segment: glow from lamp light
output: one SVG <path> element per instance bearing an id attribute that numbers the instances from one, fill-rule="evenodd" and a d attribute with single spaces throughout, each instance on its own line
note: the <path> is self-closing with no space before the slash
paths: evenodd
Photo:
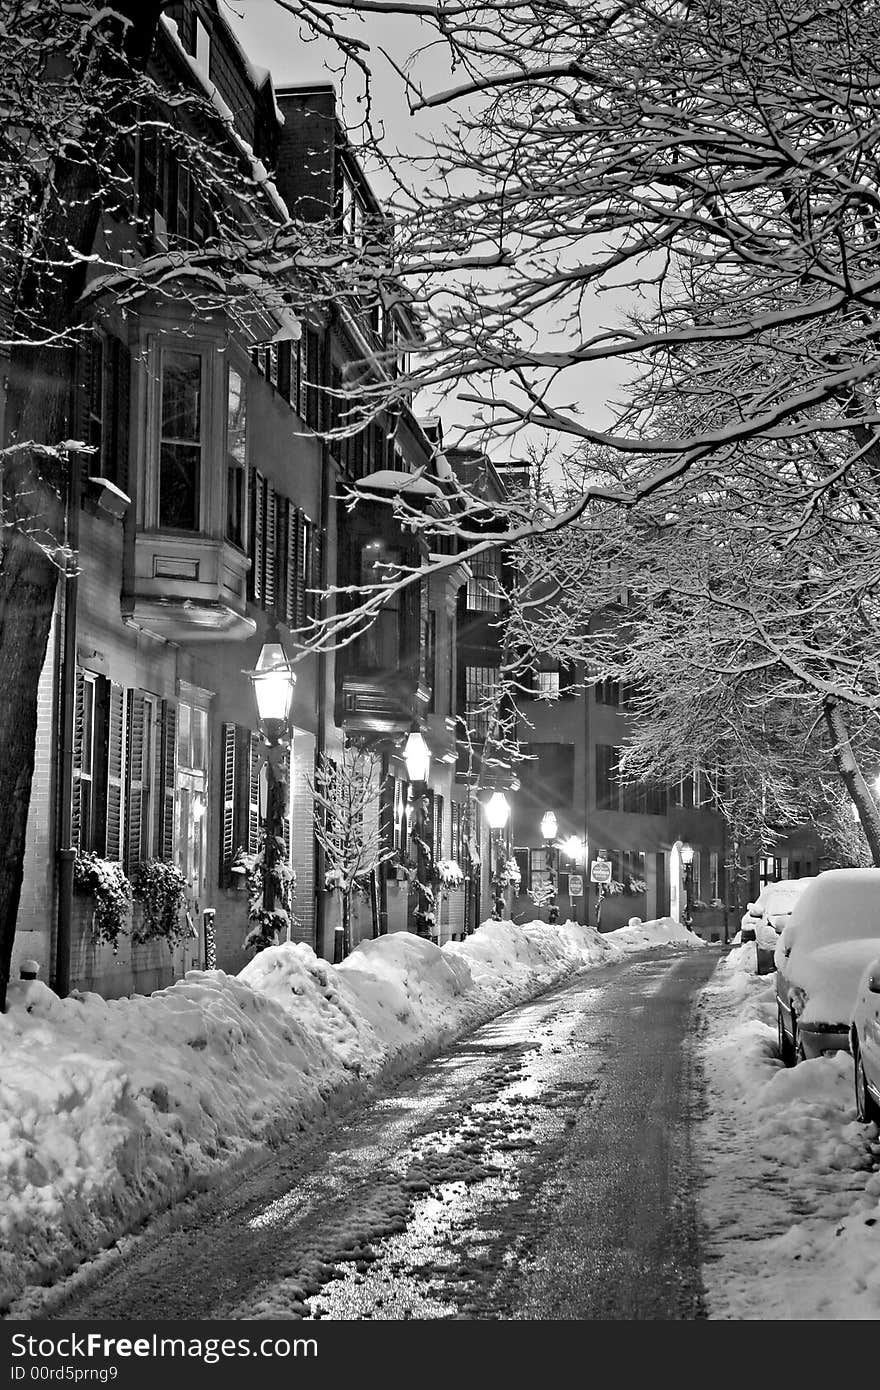
<path id="1" fill-rule="evenodd" d="M 263 645 L 255 670 L 248 673 L 252 681 L 259 719 L 265 722 L 286 723 L 290 714 L 296 677 L 280 643 L 270 642 Z"/>
<path id="2" fill-rule="evenodd" d="M 575 835 L 571 835 L 564 843 L 562 847 L 564 854 L 572 861 L 578 863 L 582 862 L 585 857 L 585 847 L 583 842 Z"/>
<path id="3" fill-rule="evenodd" d="M 431 755 L 427 744 L 422 734 L 417 728 L 413 728 L 408 735 L 404 749 L 403 756 L 410 782 L 426 782 L 428 778 Z"/>
<path id="4" fill-rule="evenodd" d="M 484 808 L 487 821 L 491 829 L 496 830 L 503 829 L 507 822 L 510 810 L 510 806 L 504 794 L 496 791 L 489 799 Z"/>
<path id="5" fill-rule="evenodd" d="M 544 839 L 548 841 L 555 839 L 558 831 L 558 821 L 555 813 L 551 810 L 546 812 L 542 818 L 541 823 L 541 833 Z"/>
<path id="6" fill-rule="evenodd" d="M 690 865 L 693 861 L 694 855 L 694 847 L 685 843 L 680 847 L 680 858 L 682 863 L 686 866 Z"/>

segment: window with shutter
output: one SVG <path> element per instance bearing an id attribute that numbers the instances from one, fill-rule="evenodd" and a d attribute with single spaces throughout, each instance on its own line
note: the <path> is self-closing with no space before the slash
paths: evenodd
<path id="1" fill-rule="evenodd" d="M 270 610 L 275 606 L 276 590 L 277 499 L 274 487 L 266 481 L 265 487 L 263 556 L 264 562 L 263 607 Z"/>
<path id="2" fill-rule="evenodd" d="M 128 693 L 128 755 L 127 824 L 125 834 L 126 866 L 132 866 L 155 855 L 157 851 L 155 789 L 162 781 L 162 754 L 161 741 L 156 737 L 159 720 L 159 703 L 156 697 L 131 689 Z"/>
<path id="3" fill-rule="evenodd" d="M 125 865 L 127 872 L 141 860 L 142 828 L 142 800 L 145 732 L 144 725 L 145 702 L 143 693 L 132 689 L 129 693 L 128 722 L 128 764 L 127 815 Z"/>
<path id="4" fill-rule="evenodd" d="M 220 886 L 228 886 L 230 881 L 230 868 L 235 851 L 238 847 L 236 817 L 236 725 L 225 722 L 222 727 L 222 782 L 223 792 L 220 857 Z"/>
<path id="5" fill-rule="evenodd" d="M 298 626 L 298 587 L 299 565 L 300 523 L 300 512 L 290 503 L 288 519 L 285 606 L 284 618 L 289 626 Z"/>
<path id="6" fill-rule="evenodd" d="M 288 542 L 291 508 L 290 500 L 280 494 L 276 494 L 276 521 L 275 574 L 276 585 L 275 610 L 276 616 L 282 621 L 286 619 L 288 579 L 288 559 L 289 549 Z"/>
<path id="7" fill-rule="evenodd" d="M 251 476 L 251 526 L 250 547 L 251 569 L 249 575 L 249 596 L 259 603 L 263 601 L 263 564 L 264 542 L 263 538 L 264 526 L 264 478 L 258 470 L 253 470 Z"/>
<path id="8" fill-rule="evenodd" d="M 174 858 L 177 730 L 177 710 L 173 702 L 166 700 L 162 704 L 161 726 L 161 762 L 162 780 L 159 799 L 160 815 L 160 826 L 159 843 L 160 857 L 168 862 L 172 862 Z"/>
<path id="9" fill-rule="evenodd" d="M 318 528 L 310 525 L 311 542 L 310 587 L 312 591 L 308 596 L 307 608 L 310 616 L 316 619 L 320 616 L 321 595 L 319 591 L 323 585 L 323 556 L 322 535 Z"/>
<path id="10" fill-rule="evenodd" d="M 72 805 L 72 843 L 78 849 L 117 859 L 121 857 L 122 784 L 124 765 L 124 705 L 119 704 L 125 693 L 104 677 L 88 671 L 77 671 L 75 696 Z"/>
<path id="11" fill-rule="evenodd" d="M 91 789 L 93 685 L 86 681 L 82 671 L 77 670 L 75 676 L 75 695 L 74 718 L 71 844 L 79 850 L 87 848 L 84 836 L 90 821 L 90 805 Z"/>
<path id="12" fill-rule="evenodd" d="M 111 684 L 109 690 L 107 732 L 106 834 L 105 856 L 109 860 L 121 862 L 124 856 L 124 791 L 126 764 L 126 690 L 119 685 Z"/>
<path id="13" fill-rule="evenodd" d="M 247 848 L 249 853 L 258 853 L 261 828 L 260 801 L 261 741 L 259 734 L 248 732 L 248 759 L 247 764 L 248 786 L 247 809 Z"/>

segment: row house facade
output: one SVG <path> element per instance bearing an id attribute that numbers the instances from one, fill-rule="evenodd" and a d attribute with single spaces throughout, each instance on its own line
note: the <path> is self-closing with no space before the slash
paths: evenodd
<path id="1" fill-rule="evenodd" d="M 428 554 L 413 533 L 395 523 L 388 502 L 417 470 L 433 474 L 437 449 L 404 402 L 344 436 L 333 436 L 347 363 L 374 360 L 376 373 L 390 372 L 418 329 L 404 314 L 349 301 L 294 318 L 280 306 L 260 302 L 205 308 L 186 285 L 179 296 L 94 297 L 95 310 L 70 382 L 70 435 L 89 444 L 73 475 L 67 507 L 68 537 L 80 557 L 77 572 L 61 582 L 39 696 L 39 724 L 22 896 L 13 964 L 32 957 L 59 991 L 90 989 L 110 997 L 162 987 L 191 967 L 214 965 L 235 973 L 246 963 L 247 898 L 237 860 L 258 850 L 265 817 L 265 756 L 249 675 L 267 638 L 297 650 L 294 632 L 332 609 L 321 591 L 374 577 L 390 564 L 419 564 Z M 296 879 L 291 935 L 331 960 L 338 951 L 338 916 L 315 837 L 313 782 L 317 760 L 357 741 L 380 756 L 376 804 L 397 857 L 374 875 L 356 918 L 354 940 L 386 930 L 419 930 L 440 940 L 465 930 L 462 889 L 442 897 L 435 914 L 425 913 L 436 862 L 456 853 L 454 692 L 456 584 L 455 574 L 411 584 L 357 644 L 296 660 L 283 851 Z M 383 215 L 345 138 L 330 85 L 274 91 L 270 78 L 249 62 L 214 2 L 186 0 L 163 15 L 152 61 L 164 81 L 202 86 L 231 114 L 239 147 L 274 171 L 264 196 L 283 200 L 294 216 L 330 216 L 354 245 Z M 147 859 L 176 863 L 185 878 L 188 937 L 172 947 L 162 939 L 96 941 L 90 897 L 70 890 L 72 861 L 89 851 L 132 874 Z M 132 151 L 133 198 L 128 217 L 109 218 L 100 235 L 133 258 L 195 245 L 210 232 L 211 218 L 183 166 L 160 141 L 142 138 Z M 412 726 L 423 729 L 433 757 L 425 787 L 410 787 L 401 753 Z M 361 491 L 356 507 L 341 499 Z"/>

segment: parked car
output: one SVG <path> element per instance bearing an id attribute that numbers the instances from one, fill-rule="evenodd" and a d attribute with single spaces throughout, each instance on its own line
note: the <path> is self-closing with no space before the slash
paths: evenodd
<path id="1" fill-rule="evenodd" d="M 762 922 L 770 926 L 775 934 L 780 933 L 795 903 L 808 883 L 814 882 L 814 876 L 806 876 L 796 879 L 784 879 L 765 884 L 754 902 L 749 902 L 741 920 L 741 941 L 745 942 L 756 939 L 758 924 Z"/>
<path id="2" fill-rule="evenodd" d="M 815 877 L 802 892 L 785 925 L 775 953 L 778 1037 L 779 1053 L 786 1065 L 795 1065 L 799 1060 L 849 1048 L 851 1023 L 861 978 L 870 964 L 880 955 L 880 869 L 876 868 L 826 870 Z"/>
<path id="3" fill-rule="evenodd" d="M 855 1098 L 858 1117 L 863 1123 L 874 1119 L 880 1126 L 880 951 L 866 968 L 859 983 L 850 1033 L 850 1049 L 853 1055 Z"/>
<path id="4" fill-rule="evenodd" d="M 777 938 L 789 920 L 792 909 L 807 885 L 814 881 L 814 876 L 806 876 L 796 879 L 784 879 L 765 884 L 755 901 L 749 903 L 741 921 L 740 939 L 744 943 L 755 939 L 757 974 L 769 974 L 773 969 Z"/>

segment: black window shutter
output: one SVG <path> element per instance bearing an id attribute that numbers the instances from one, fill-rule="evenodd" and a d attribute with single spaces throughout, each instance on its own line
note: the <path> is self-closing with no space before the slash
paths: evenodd
<path id="1" fill-rule="evenodd" d="M 221 828 L 220 865 L 220 886 L 230 886 L 230 868 L 235 851 L 238 846 L 236 835 L 236 725 L 225 722 L 222 727 L 222 772 L 223 804 Z"/>
<path id="2" fill-rule="evenodd" d="M 124 796 L 126 761 L 126 690 L 121 686 L 109 683 L 108 700 L 106 782 L 106 858 L 120 863 L 123 859 L 124 843 Z"/>
<path id="3" fill-rule="evenodd" d="M 167 862 L 172 862 L 174 853 L 174 831 L 176 788 L 177 710 L 173 701 L 163 701 L 162 720 L 161 756 L 162 778 L 160 792 L 160 857 Z"/>
<path id="4" fill-rule="evenodd" d="M 140 862 L 143 839 L 143 808 L 145 737 L 145 717 L 146 707 L 143 692 L 132 689 L 129 693 L 128 724 L 128 779 L 126 843 L 126 854 L 125 861 L 127 870 Z"/>
<path id="5" fill-rule="evenodd" d="M 73 763 L 71 825 L 71 846 L 79 850 L 83 849 L 82 838 L 82 819 L 83 805 L 81 776 L 83 756 L 84 714 L 84 678 L 81 670 L 77 669 L 75 675 L 74 731 L 73 744 Z"/>

